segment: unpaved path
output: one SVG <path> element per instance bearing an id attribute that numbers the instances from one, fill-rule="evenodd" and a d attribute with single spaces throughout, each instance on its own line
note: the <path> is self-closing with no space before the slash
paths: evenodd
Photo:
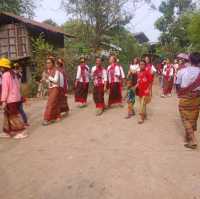
<path id="1" fill-rule="evenodd" d="M 91 98 L 87 109 L 80 109 L 75 106 L 73 102 L 73 98 L 70 98 L 70 105 L 72 109 L 70 116 L 59 123 L 46 127 L 41 126 L 42 113 L 45 105 L 45 101 L 30 102 L 27 108 L 32 124 L 30 128 L 30 137 L 24 141 L 4 140 L 0 140 L 0 199 L 200 199 L 200 155 L 199 151 L 191 151 L 183 147 L 183 129 L 177 111 L 177 102 L 176 97 L 162 100 L 159 96 L 158 87 L 156 89 L 152 103 L 148 110 L 149 112 L 149 118 L 147 122 L 141 126 L 137 124 L 137 117 L 130 120 L 125 120 L 126 108 L 115 108 L 108 111 L 101 117 L 96 117 L 94 111 L 94 106 Z"/>

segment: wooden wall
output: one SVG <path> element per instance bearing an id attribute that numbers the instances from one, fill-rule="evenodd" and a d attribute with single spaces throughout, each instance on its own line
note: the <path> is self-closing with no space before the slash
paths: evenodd
<path id="1" fill-rule="evenodd" d="M 16 59 L 30 56 L 30 48 L 29 41 L 28 32 L 26 28 L 23 24 L 19 23 L 11 23 L 13 24 L 8 24 L 0 26 L 0 57 L 4 56 L 7 57 L 11 59 Z"/>

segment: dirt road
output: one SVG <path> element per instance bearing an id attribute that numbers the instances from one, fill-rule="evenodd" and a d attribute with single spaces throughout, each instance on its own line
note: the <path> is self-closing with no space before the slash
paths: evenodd
<path id="1" fill-rule="evenodd" d="M 27 139 L 22 141 L 6 140 L 0 140 L 0 199 L 200 199 L 200 155 L 199 151 L 191 151 L 183 147 L 183 129 L 177 111 L 177 102 L 176 97 L 165 99 L 160 99 L 158 89 L 156 89 L 152 103 L 148 110 L 149 112 L 149 118 L 147 122 L 141 126 L 137 124 L 137 117 L 130 120 L 125 120 L 126 108 L 115 108 L 108 111 L 101 117 L 95 117 L 93 100 L 90 99 L 88 108 L 84 109 L 80 109 L 75 106 L 73 102 L 73 98 L 70 98 L 70 105 L 72 109 L 69 117 L 59 123 L 46 127 L 41 127 L 42 112 L 46 101 L 30 102 L 26 108 L 32 124 L 29 130 L 31 136 Z"/>

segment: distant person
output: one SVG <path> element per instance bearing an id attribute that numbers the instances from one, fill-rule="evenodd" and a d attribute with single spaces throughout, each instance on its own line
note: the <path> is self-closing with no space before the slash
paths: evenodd
<path id="1" fill-rule="evenodd" d="M 42 72 L 41 79 L 40 78 L 38 82 L 38 86 L 37 97 L 40 98 L 45 98 L 43 97 L 47 96 L 48 92 L 48 78 L 47 71 L 46 69 Z"/>
<path id="2" fill-rule="evenodd" d="M 110 64 L 107 69 L 108 78 L 109 92 L 109 98 L 108 107 L 112 107 L 111 106 L 116 104 L 122 106 L 122 98 L 121 81 L 121 72 L 120 67 L 117 63 L 117 58 L 115 56 L 111 56 L 109 59 L 109 62 Z"/>
<path id="3" fill-rule="evenodd" d="M 93 98 L 96 105 L 97 113 L 96 115 L 99 116 L 103 114 L 105 107 L 105 102 L 104 95 L 106 90 L 107 82 L 107 74 L 106 70 L 102 65 L 102 61 L 100 57 L 96 58 L 96 65 L 92 68 L 91 75 L 93 82 Z"/>
<path id="4" fill-rule="evenodd" d="M 153 90 L 152 90 L 154 79 L 154 77 L 157 71 L 154 65 L 153 65 L 149 56 L 146 56 L 145 58 L 146 66 L 145 70 L 150 74 L 151 74 L 151 78 L 150 82 L 151 80 L 151 85 L 150 96 L 152 97 Z"/>
<path id="5" fill-rule="evenodd" d="M 148 70 L 146 70 L 146 62 L 143 60 L 141 60 L 140 63 L 140 71 L 138 74 L 137 92 L 138 98 L 139 96 L 139 109 L 140 119 L 138 123 L 141 124 L 143 124 L 145 120 L 146 118 L 147 120 L 147 104 L 149 104 L 151 100 L 151 96 L 152 82 L 152 73 Z"/>
<path id="6" fill-rule="evenodd" d="M 185 130 L 186 138 L 185 136 L 186 142 L 185 147 L 193 149 L 197 149 L 197 140 L 195 134 L 197 130 L 197 123 L 199 115 L 200 105 L 200 53 L 192 53 L 190 56 L 190 65 L 181 69 L 178 71 L 176 84 L 177 86 L 177 91 L 179 98 L 179 110 L 180 114 Z"/>
<path id="7" fill-rule="evenodd" d="M 129 67 L 129 74 L 128 75 L 130 79 L 130 75 L 132 79 L 132 83 L 134 87 L 137 83 L 137 75 L 140 70 L 139 64 L 140 60 L 139 58 L 134 58 L 132 61 L 131 65 Z"/>
<path id="8" fill-rule="evenodd" d="M 174 83 L 174 68 L 172 63 L 171 65 L 171 62 L 169 58 L 166 59 L 166 64 L 164 65 L 162 75 L 163 73 L 163 94 L 160 96 L 164 98 L 165 97 L 171 97 L 172 95 L 172 91 Z"/>
<path id="9" fill-rule="evenodd" d="M 20 104 L 21 100 L 20 87 L 20 83 L 18 78 L 14 72 L 11 68 L 11 63 L 8 59 L 4 58 L 3 58 L 1 59 L 0 60 L 0 68 L 1 68 L 3 72 L 2 79 L 2 93 L 1 98 L 2 106 L 4 110 L 3 132 L 0 135 L 1 138 L 9 138 L 11 137 L 15 139 L 22 139 L 27 137 L 28 135 L 26 131 L 25 130 L 25 126 L 20 116 L 19 109 Z"/>
<path id="10" fill-rule="evenodd" d="M 75 102 L 80 104 L 80 108 L 83 108 L 87 106 L 87 100 L 89 89 L 89 79 L 90 73 L 88 65 L 86 63 L 86 59 L 84 58 L 80 58 L 80 63 L 78 67 L 77 66 L 77 71 L 75 85 Z"/>

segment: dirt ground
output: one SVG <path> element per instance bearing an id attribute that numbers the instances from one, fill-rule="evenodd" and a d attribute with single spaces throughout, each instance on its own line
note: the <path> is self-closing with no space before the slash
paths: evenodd
<path id="1" fill-rule="evenodd" d="M 42 115 L 45 105 L 45 101 L 35 101 L 29 102 L 26 108 L 30 118 L 31 126 L 29 130 L 30 136 L 26 140 L 18 141 L 5 139 L 0 141 L 0 199 L 200 199 L 200 155 L 199 150 L 194 151 L 184 148 L 183 130 L 177 110 L 177 101 L 176 96 L 162 100 L 159 96 L 159 89 L 155 87 L 153 101 L 148 108 L 149 118 L 147 122 L 143 125 L 137 125 L 137 117 L 129 120 L 125 120 L 126 108 L 113 108 L 100 117 L 95 117 L 94 105 L 90 96 L 89 107 L 84 109 L 80 109 L 76 107 L 71 96 L 69 102 L 70 102 L 71 112 L 69 116 L 59 123 L 46 127 L 41 126 Z"/>

